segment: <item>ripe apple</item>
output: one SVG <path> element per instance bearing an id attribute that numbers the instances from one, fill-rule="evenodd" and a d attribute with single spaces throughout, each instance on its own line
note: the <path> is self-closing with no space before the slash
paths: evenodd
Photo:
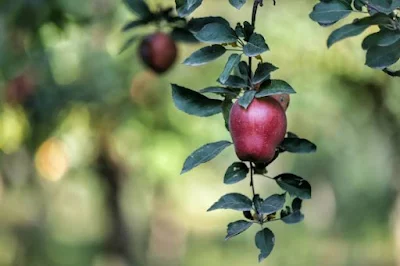
<path id="1" fill-rule="evenodd" d="M 271 97 L 278 101 L 284 110 L 286 111 L 289 106 L 290 102 L 290 95 L 288 94 L 280 94 L 276 95 L 272 95 Z"/>
<path id="2" fill-rule="evenodd" d="M 158 73 L 162 73 L 168 70 L 175 61 L 177 56 L 177 48 L 174 40 L 167 34 L 160 32 L 148 36 L 142 40 L 139 46 L 139 55 L 143 62 L 155 72 Z"/>
<path id="3" fill-rule="evenodd" d="M 278 101 L 271 97 L 264 97 L 254 99 L 247 109 L 243 108 L 237 101 L 233 104 L 230 114 L 229 123 L 231 136 L 235 147 L 235 151 L 239 159 L 243 161 L 248 161 L 258 163 L 269 163 L 274 157 L 277 146 L 282 142 L 285 136 L 287 127 L 287 123 L 285 111 L 281 106 Z"/>

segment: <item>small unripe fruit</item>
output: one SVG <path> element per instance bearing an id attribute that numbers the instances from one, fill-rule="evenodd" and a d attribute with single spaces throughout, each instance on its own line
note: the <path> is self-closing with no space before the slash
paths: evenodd
<path id="1" fill-rule="evenodd" d="M 139 46 L 139 55 L 143 62 L 156 73 L 162 73 L 168 70 L 175 61 L 177 56 L 177 48 L 174 40 L 168 35 L 164 33 L 159 32 L 154 34 L 150 35 L 143 39 Z"/>
<path id="2" fill-rule="evenodd" d="M 230 131 L 235 148 L 235 152 L 240 160 L 258 163 L 268 163 L 274 158 L 277 146 L 282 142 L 285 136 L 287 127 L 287 123 L 285 111 L 281 106 L 278 101 L 271 97 L 264 97 L 259 99 L 255 98 L 246 110 L 236 102 L 232 105 L 229 121 Z"/>
<path id="3" fill-rule="evenodd" d="M 288 94 L 280 94 L 276 95 L 270 96 L 279 102 L 282 107 L 285 111 L 288 109 L 290 102 L 290 95 Z"/>

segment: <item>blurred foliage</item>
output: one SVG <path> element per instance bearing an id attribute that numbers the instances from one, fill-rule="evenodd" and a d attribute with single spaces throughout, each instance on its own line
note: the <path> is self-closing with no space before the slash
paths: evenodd
<path id="1" fill-rule="evenodd" d="M 145 70 L 137 57 L 135 46 L 118 56 L 125 37 L 120 31 L 125 22 L 134 16 L 120 0 L 1 0 L 0 5 L 0 265 L 75 265 L 113 266 L 128 265 L 256 265 L 253 234 L 244 234 L 225 246 L 221 226 L 232 219 L 231 213 L 205 213 L 206 209 L 223 193 L 234 191 L 223 184 L 223 173 L 235 156 L 230 148 L 214 161 L 183 176 L 178 176 L 183 162 L 189 153 L 204 143 L 230 138 L 220 117 L 204 119 L 191 117 L 176 110 L 171 100 L 169 83 L 178 83 L 193 89 L 199 89 L 214 85 L 215 74 L 223 68 L 222 62 L 194 68 L 177 64 L 167 75 L 159 76 Z M 277 223 L 271 227 L 279 238 L 275 251 L 266 263 L 273 265 L 400 265 L 400 201 L 398 196 L 400 164 L 400 135 L 399 81 L 363 66 L 364 54 L 359 47 L 362 36 L 341 42 L 328 51 L 324 43 L 331 30 L 318 27 L 307 17 L 315 1 L 308 0 L 295 5 L 279 0 L 274 8 L 269 2 L 261 8 L 258 24 L 271 49 L 267 59 L 281 68 L 275 75 L 289 81 L 298 93 L 292 99 L 288 114 L 289 129 L 316 142 L 319 147 L 318 153 L 307 156 L 282 156 L 270 171 L 271 175 L 292 171 L 306 177 L 313 185 L 313 199 L 305 204 L 306 220 L 301 225 L 290 227 Z M 237 20 L 248 20 L 251 12 L 250 2 L 239 12 L 220 1 L 205 1 L 204 6 L 194 16 L 219 15 Z M 180 62 L 200 45 L 179 45 Z M 148 0 L 152 8 L 172 6 L 174 1 Z M 269 180 L 257 179 L 257 187 L 272 192 Z M 249 195 L 249 187 L 240 185 L 233 189 Z M 369 28 L 365 34 L 376 32 L 378 28 Z M 154 30 L 146 28 L 143 33 Z"/>

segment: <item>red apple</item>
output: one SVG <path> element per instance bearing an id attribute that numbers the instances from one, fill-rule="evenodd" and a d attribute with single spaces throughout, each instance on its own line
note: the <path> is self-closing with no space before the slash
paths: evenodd
<path id="1" fill-rule="evenodd" d="M 258 163 L 269 163 L 274 157 L 277 146 L 282 142 L 285 136 L 287 127 L 287 123 L 285 111 L 281 106 L 278 101 L 271 97 L 264 97 L 259 99 L 255 98 L 246 110 L 236 102 L 232 105 L 229 121 L 230 131 L 237 155 L 240 160 Z"/>
<path id="2" fill-rule="evenodd" d="M 280 94 L 276 95 L 270 96 L 279 102 L 284 110 L 286 111 L 289 106 L 290 102 L 290 95 L 288 94 Z"/>
<path id="3" fill-rule="evenodd" d="M 175 61 L 177 56 L 177 48 L 174 40 L 168 35 L 162 32 L 158 32 L 148 36 L 142 40 L 139 46 L 139 55 L 143 62 L 155 72 L 158 73 L 162 73 L 168 70 Z"/>

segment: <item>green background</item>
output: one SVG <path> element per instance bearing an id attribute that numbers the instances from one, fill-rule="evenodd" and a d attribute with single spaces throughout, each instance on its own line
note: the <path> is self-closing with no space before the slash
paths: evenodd
<path id="1" fill-rule="evenodd" d="M 191 117 L 179 111 L 172 104 L 170 82 L 196 90 L 215 85 L 217 76 L 224 68 L 224 59 L 199 67 L 190 67 L 180 64 L 191 53 L 202 46 L 179 44 L 178 62 L 166 75 L 158 76 L 146 70 L 137 56 L 135 45 L 119 56 L 118 51 L 129 37 L 155 31 L 152 26 L 121 34 L 122 25 L 135 17 L 120 0 L 53 0 L 1 0 L 0 6 L 0 265 L 63 266 L 181 265 L 190 266 L 257 265 L 257 250 L 254 243 L 255 227 L 225 243 L 226 223 L 243 218 L 234 211 L 205 212 L 223 193 L 240 192 L 250 196 L 251 191 L 247 181 L 229 186 L 223 184 L 224 171 L 236 159 L 232 146 L 211 162 L 180 176 L 180 171 L 185 159 L 193 150 L 206 143 L 230 138 L 220 115 L 207 118 Z M 400 199 L 399 195 L 400 145 L 400 81 L 364 66 L 365 55 L 360 47 L 362 36 L 340 42 L 327 50 L 326 40 L 333 28 L 322 28 L 307 17 L 316 1 L 281 1 L 275 7 L 268 1 L 260 8 L 256 29 L 265 36 L 271 51 L 263 55 L 264 59 L 280 68 L 272 77 L 287 80 L 296 90 L 287 113 L 289 130 L 316 143 L 319 152 L 308 155 L 283 154 L 268 170 L 271 176 L 290 171 L 307 179 L 313 187 L 313 199 L 304 203 L 305 222 L 292 226 L 277 222 L 270 225 L 276 236 L 276 246 L 264 265 L 351 266 L 400 265 Z M 237 21 L 250 20 L 251 4 L 246 4 L 239 12 L 226 1 L 206 0 L 193 16 L 219 15 L 227 18 L 233 27 Z M 23 106 L 6 102 L 6 91 L 11 81 L 21 75 L 29 75 L 35 83 L 33 94 Z M 257 191 L 264 195 L 281 191 L 275 183 L 258 176 L 255 180 Z M 175 1 L 153 0 L 148 2 L 152 8 L 172 6 Z M 363 36 L 378 29 L 371 27 Z M 56 8 L 55 16 L 48 15 Z"/>

